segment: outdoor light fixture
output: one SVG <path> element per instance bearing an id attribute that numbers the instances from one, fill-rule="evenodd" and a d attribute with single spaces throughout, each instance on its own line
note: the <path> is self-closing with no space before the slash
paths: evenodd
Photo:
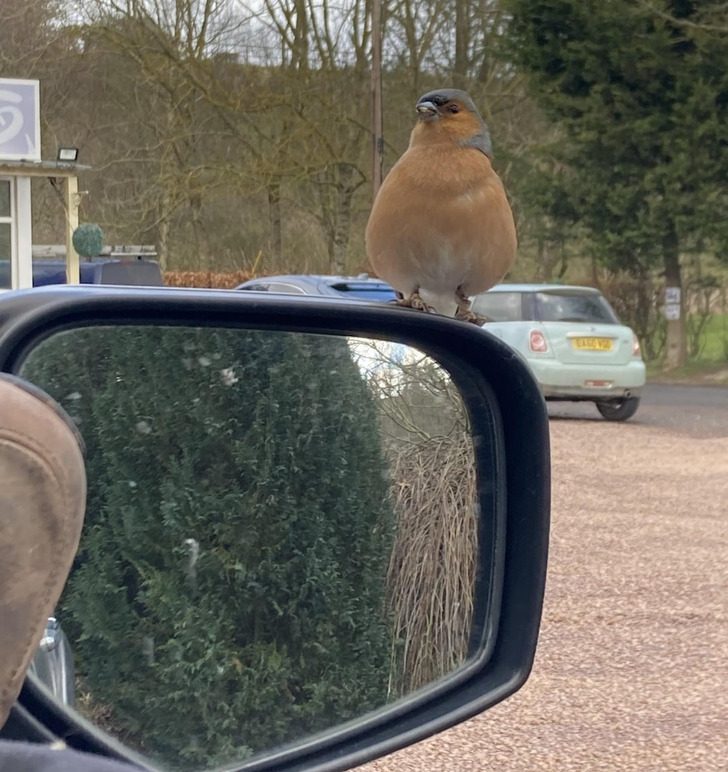
<path id="1" fill-rule="evenodd" d="M 78 157 L 79 148 L 73 147 L 58 147 L 57 160 L 60 162 L 76 162 Z"/>

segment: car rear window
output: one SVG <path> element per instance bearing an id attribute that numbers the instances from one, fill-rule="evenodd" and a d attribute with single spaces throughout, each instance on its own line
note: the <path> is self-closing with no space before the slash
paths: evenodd
<path id="1" fill-rule="evenodd" d="M 390 287 L 386 285 L 382 285 L 362 283 L 339 283 L 331 285 L 335 290 L 356 298 L 384 302 L 396 300 L 397 296 L 394 290 Z"/>
<path id="2" fill-rule="evenodd" d="M 507 321 L 524 321 L 522 306 L 522 292 L 489 292 L 478 295 L 473 299 L 472 308 L 476 313 L 486 316 L 490 320 L 498 322 Z"/>
<path id="3" fill-rule="evenodd" d="M 619 323 L 615 314 L 604 297 L 597 293 L 547 291 L 535 293 L 535 318 L 540 321 L 551 322 L 582 322 L 615 324 Z"/>
<path id="4" fill-rule="evenodd" d="M 305 289 L 294 284 L 285 282 L 280 282 L 272 281 L 268 286 L 268 291 L 275 293 L 298 294 L 306 294 Z"/>

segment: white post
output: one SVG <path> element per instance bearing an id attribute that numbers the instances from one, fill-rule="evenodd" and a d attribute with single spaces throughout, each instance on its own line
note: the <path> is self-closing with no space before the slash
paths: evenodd
<path id="1" fill-rule="evenodd" d="M 79 221 L 78 212 L 79 204 L 78 181 L 76 176 L 67 176 L 64 181 L 64 202 L 66 217 L 66 278 L 67 284 L 80 284 L 80 276 L 79 256 L 74 248 L 72 240 L 73 233 L 78 226 Z"/>
<path id="2" fill-rule="evenodd" d="M 32 224 L 31 201 L 31 177 L 18 176 L 14 179 L 15 187 L 15 216 L 16 252 L 17 256 L 15 281 L 13 285 L 19 288 L 31 288 L 33 284 L 32 253 Z"/>

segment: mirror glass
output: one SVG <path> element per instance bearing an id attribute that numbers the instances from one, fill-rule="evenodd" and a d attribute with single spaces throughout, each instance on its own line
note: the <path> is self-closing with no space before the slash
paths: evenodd
<path id="1" fill-rule="evenodd" d="M 49 336 L 28 355 L 19 373 L 55 397 L 76 422 L 85 440 L 89 488 L 86 520 L 80 549 L 60 604 L 34 661 L 37 677 L 96 725 L 168 769 L 196 769 L 235 763 L 381 708 L 459 668 L 468 658 L 478 540 L 474 451 L 466 411 L 450 376 L 433 359 L 412 348 L 391 342 L 277 331 L 140 325 L 77 328 Z"/>

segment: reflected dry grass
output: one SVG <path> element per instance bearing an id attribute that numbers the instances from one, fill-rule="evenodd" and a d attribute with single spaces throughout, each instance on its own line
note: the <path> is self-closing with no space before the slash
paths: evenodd
<path id="1" fill-rule="evenodd" d="M 398 694 L 408 693 L 449 673 L 463 663 L 467 655 L 472 616 L 474 576 L 478 548 L 475 509 L 475 474 L 471 438 L 465 431 L 459 430 L 448 435 L 424 439 L 393 454 L 394 498 L 398 519 L 398 528 L 388 575 L 389 601 L 394 620 L 396 645 L 393 651 L 391 690 Z"/>
<path id="2" fill-rule="evenodd" d="M 390 465 L 391 495 L 396 518 L 396 530 L 387 579 L 389 608 L 393 625 L 393 640 L 390 673 L 390 694 L 392 699 L 424 686 L 448 674 L 462 664 L 467 657 L 472 620 L 474 586 L 478 544 L 475 459 L 467 414 L 460 395 L 449 374 L 428 356 L 411 349 L 395 358 L 395 351 L 369 342 L 369 360 L 378 365 L 369 369 L 370 384 L 376 395 L 385 450 Z"/>

